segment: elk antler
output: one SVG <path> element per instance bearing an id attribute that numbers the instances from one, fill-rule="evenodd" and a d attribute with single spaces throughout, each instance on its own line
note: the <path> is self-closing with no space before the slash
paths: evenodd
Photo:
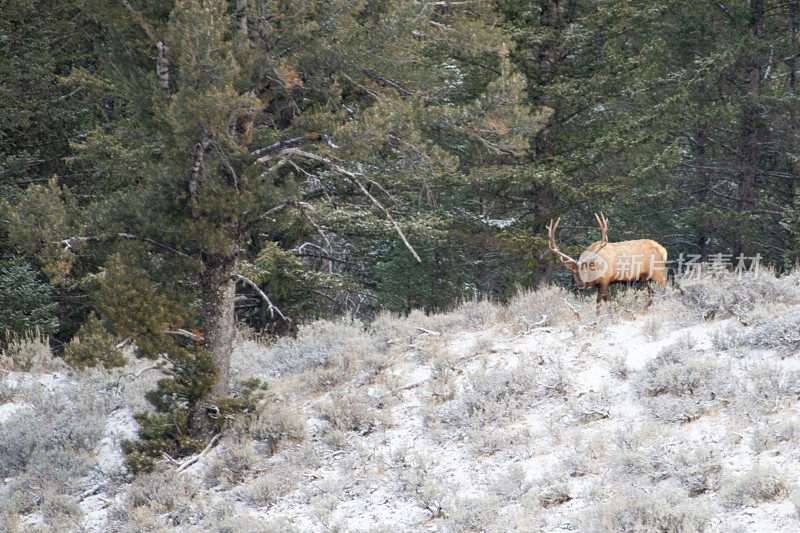
<path id="1" fill-rule="evenodd" d="M 600 214 L 594 213 L 602 232 L 601 243 L 598 250 L 608 244 L 607 229 L 607 219 L 601 211 Z"/>
<path id="2" fill-rule="evenodd" d="M 573 263 L 577 264 L 577 261 L 576 261 L 567 255 L 561 252 L 558 248 L 555 241 L 555 231 L 560 221 L 560 216 L 554 224 L 551 218 L 550 223 L 547 228 L 548 228 L 549 241 L 548 245 L 550 250 L 556 253 L 562 257 L 562 263 Z"/>

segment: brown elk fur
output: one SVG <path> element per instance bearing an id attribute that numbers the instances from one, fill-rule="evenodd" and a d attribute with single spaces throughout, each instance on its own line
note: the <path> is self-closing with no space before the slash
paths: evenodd
<path id="1" fill-rule="evenodd" d="M 575 282 L 580 289 L 597 287 L 598 291 L 597 302 L 608 301 L 608 287 L 615 282 L 654 282 L 662 286 L 666 286 L 666 272 L 667 250 L 662 246 L 651 239 L 641 239 L 610 243 L 607 238 L 607 219 L 601 214 L 597 217 L 603 236 L 601 240 L 593 243 L 582 253 L 577 261 L 559 251 L 555 243 L 555 231 L 558 221 L 547 226 L 550 239 L 550 249 L 562 257 L 562 264 L 573 272 Z"/>

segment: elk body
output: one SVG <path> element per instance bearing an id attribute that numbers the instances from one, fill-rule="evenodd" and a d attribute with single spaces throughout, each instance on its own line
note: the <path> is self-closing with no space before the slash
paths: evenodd
<path id="1" fill-rule="evenodd" d="M 602 233 L 601 240 L 593 243 L 576 260 L 561 252 L 555 243 L 555 234 L 560 218 L 554 223 L 552 219 L 548 227 L 549 249 L 560 256 L 562 264 L 572 271 L 576 285 L 581 289 L 597 287 L 598 291 L 597 300 L 598 304 L 603 300 L 608 301 L 608 287 L 615 282 L 654 282 L 662 286 L 666 286 L 666 270 L 667 250 L 655 241 L 648 239 L 631 240 L 613 243 L 607 241 L 607 218 L 602 214 L 595 214 Z"/>

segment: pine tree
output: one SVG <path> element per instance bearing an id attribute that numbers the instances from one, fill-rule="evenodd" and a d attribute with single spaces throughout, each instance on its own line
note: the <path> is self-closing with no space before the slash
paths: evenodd
<path id="1" fill-rule="evenodd" d="M 465 262 L 460 249 L 438 247 L 455 223 L 446 211 L 448 189 L 463 185 L 458 177 L 471 170 L 509 164 L 524 150 L 542 118 L 524 105 L 525 82 L 510 70 L 506 44 L 491 6 L 475 9 L 384 3 L 321 2 L 238 2 L 235 6 L 216 0 L 183 0 L 170 4 L 122 1 L 115 3 L 86 3 L 85 12 L 102 29 L 103 57 L 96 72 L 77 72 L 95 98 L 108 104 L 96 128 L 73 145 L 72 167 L 90 172 L 93 179 L 77 184 L 52 182 L 27 188 L 9 226 L 9 237 L 25 255 L 34 256 L 55 283 L 91 286 L 93 314 L 67 352 L 76 364 L 117 363 L 110 340 L 132 339 L 138 355 L 165 359 L 171 373 L 149 397 L 162 415 L 142 419 L 144 433 L 183 454 L 219 427 L 220 415 L 228 406 L 229 369 L 235 322 L 236 289 L 258 296 L 271 317 L 291 319 L 270 298 L 298 282 L 302 269 L 290 249 L 299 242 L 298 228 L 311 233 L 323 264 L 338 256 L 354 267 L 342 270 L 353 279 L 378 286 L 404 276 L 413 281 L 425 276 L 441 287 L 398 307 L 447 304 L 470 287 L 455 276 Z M 333 280 L 318 274 L 301 280 L 306 286 Z M 201 440 L 183 441 L 165 437 L 165 431 L 175 436 L 188 432 Z M 149 455 L 161 445 L 150 444 L 129 451 Z M 50 205 L 48 219 L 37 218 L 42 204 Z"/>

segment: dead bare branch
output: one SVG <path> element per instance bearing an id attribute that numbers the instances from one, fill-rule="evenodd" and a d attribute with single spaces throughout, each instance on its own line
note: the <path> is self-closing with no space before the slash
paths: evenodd
<path id="1" fill-rule="evenodd" d="M 269 308 L 270 316 L 274 318 L 275 312 L 286 322 L 291 322 L 291 320 L 284 315 L 279 308 L 274 305 L 266 294 L 260 288 L 254 281 L 240 274 L 237 274 L 237 278 L 242 281 L 249 285 L 256 290 L 259 295 L 267 304 Z"/>
<path id="2" fill-rule="evenodd" d="M 165 333 L 169 335 L 182 337 L 190 340 L 198 344 L 204 344 L 204 339 L 198 335 L 190 331 L 181 328 L 177 328 L 179 329 L 167 330 Z"/>
<path id="3" fill-rule="evenodd" d="M 361 182 L 356 174 L 345 169 L 331 159 L 309 152 L 295 148 L 289 148 L 281 151 L 281 155 L 296 155 L 322 163 L 339 173 L 345 175 L 352 183 L 356 185 L 359 189 L 384 215 L 391 224 L 403 242 L 406 247 L 417 261 L 421 264 L 421 259 L 413 247 L 407 239 L 399 226 L 389 212 L 366 188 Z"/>

